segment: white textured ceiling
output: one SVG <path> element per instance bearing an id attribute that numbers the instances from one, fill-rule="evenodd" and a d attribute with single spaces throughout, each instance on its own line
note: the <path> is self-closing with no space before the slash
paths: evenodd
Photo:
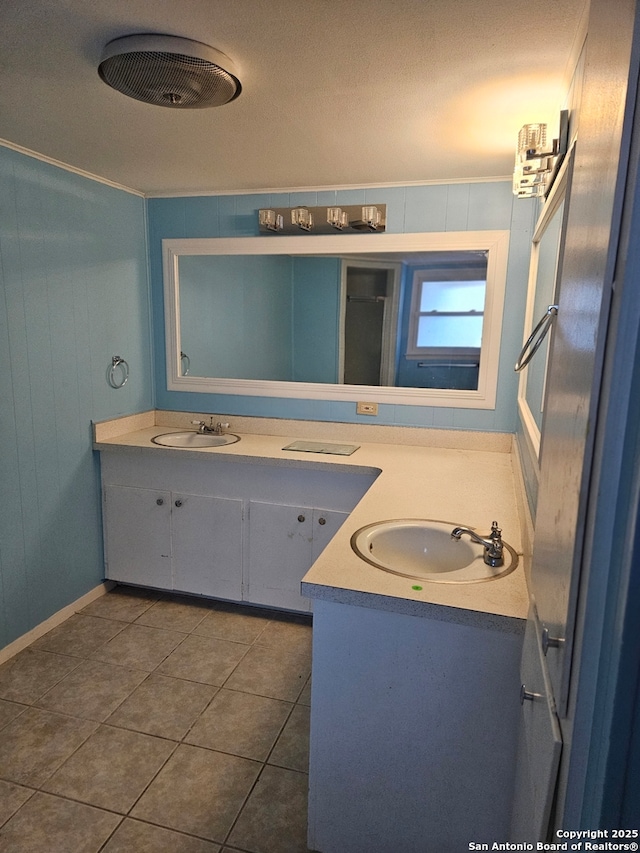
<path id="1" fill-rule="evenodd" d="M 567 87 L 567 65 L 576 46 L 584 0 L 310 0 L 0 0 L 0 138 L 120 184 L 149 194 L 459 180 L 510 175 L 517 132 L 523 123 L 548 120 L 554 132 Z M 142 104 L 108 88 L 95 71 L 104 45 L 114 37 L 143 32 L 166 33 L 205 42 L 229 55 L 236 63 L 244 90 L 238 99 L 224 107 L 201 110 L 176 110 Z"/>

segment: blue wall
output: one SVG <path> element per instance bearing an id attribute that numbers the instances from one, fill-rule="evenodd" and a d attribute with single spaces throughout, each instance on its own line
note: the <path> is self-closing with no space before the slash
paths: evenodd
<path id="1" fill-rule="evenodd" d="M 275 380 L 290 380 L 292 376 L 292 260 L 284 255 L 239 257 L 227 256 L 196 256 L 180 258 L 180 306 L 181 348 L 190 358 L 190 374 L 196 376 L 211 376 L 215 365 L 224 377 Z"/>
<path id="2" fill-rule="evenodd" d="M 149 305 L 144 200 L 0 146 L 0 482 L 2 486 L 2 511 L 0 515 L 0 648 L 94 587 L 103 577 L 98 465 L 91 447 L 91 421 L 153 407 Z M 113 354 L 126 358 L 131 368 L 129 383 L 116 392 L 106 382 L 106 372 Z"/>
<path id="3" fill-rule="evenodd" d="M 335 383 L 338 378 L 339 349 L 338 345 L 339 329 L 341 262 L 338 258 L 296 257 L 293 261 L 293 379 L 299 381 Z"/>
<path id="4" fill-rule="evenodd" d="M 481 183 L 307 192 L 166 198 L 149 199 L 148 206 L 157 406 L 164 409 L 288 418 L 371 423 L 373 419 L 355 415 L 355 404 L 350 402 L 201 394 L 190 392 L 167 392 L 166 387 L 161 240 L 165 238 L 235 237 L 257 236 L 257 209 L 267 207 L 287 207 L 302 204 L 315 206 L 378 203 L 387 205 L 387 231 L 399 233 L 480 230 L 511 230 L 511 236 L 497 403 L 495 411 L 383 404 L 375 423 L 513 432 L 516 425 L 517 378 L 513 366 L 521 345 L 528 273 L 530 245 L 536 204 L 535 200 L 514 199 L 509 181 Z"/>

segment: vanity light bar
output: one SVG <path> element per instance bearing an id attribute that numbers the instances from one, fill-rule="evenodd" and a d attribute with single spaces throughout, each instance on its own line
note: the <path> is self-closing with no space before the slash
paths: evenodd
<path id="1" fill-rule="evenodd" d="M 303 232 L 315 234 L 326 234 L 362 232 L 384 232 L 386 228 L 386 203 L 376 205 L 349 205 L 325 207 L 312 207 L 299 205 L 293 208 L 271 208 L 258 210 L 258 218 L 259 234 L 280 234 L 289 235 Z"/>

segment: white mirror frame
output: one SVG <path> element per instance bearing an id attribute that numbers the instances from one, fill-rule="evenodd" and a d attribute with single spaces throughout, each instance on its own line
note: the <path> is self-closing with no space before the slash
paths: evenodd
<path id="1" fill-rule="evenodd" d="M 463 408 L 495 409 L 502 321 L 508 257 L 509 231 L 496 231 L 334 235 L 177 239 L 162 240 L 163 253 L 166 361 L 168 390 L 215 394 L 351 401 L 365 400 L 391 404 L 440 406 Z M 488 253 L 487 282 L 482 349 L 477 390 L 433 389 L 202 377 L 180 374 L 181 342 L 179 292 L 179 258 L 186 255 L 341 255 L 359 253 L 369 257 L 380 252 L 484 251 Z"/>

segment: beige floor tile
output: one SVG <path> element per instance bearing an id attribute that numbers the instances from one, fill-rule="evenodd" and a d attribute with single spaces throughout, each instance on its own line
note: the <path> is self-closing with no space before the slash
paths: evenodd
<path id="1" fill-rule="evenodd" d="M 256 645 L 267 646 L 273 648 L 303 650 L 311 652 L 312 630 L 311 623 L 302 617 L 298 620 L 293 617 L 289 620 L 281 619 L 271 621 L 256 641 Z"/>
<path id="2" fill-rule="evenodd" d="M 147 610 L 136 620 L 136 624 L 144 625 L 187 633 L 193 631 L 205 617 L 210 609 L 202 603 L 188 603 L 184 601 L 160 600 Z"/>
<path id="3" fill-rule="evenodd" d="M 223 842 L 255 781 L 261 766 L 258 762 L 188 745 L 180 745 L 131 812 L 131 816 L 214 841 Z"/>
<path id="4" fill-rule="evenodd" d="M 97 724 L 91 721 L 74 718 L 34 708 L 29 708 L 3 730 L 0 740 L 0 778 L 29 786 L 40 787 L 81 744 L 95 731 Z"/>
<path id="5" fill-rule="evenodd" d="M 0 698 L 11 701 L 27 704 L 33 703 L 52 687 L 81 662 L 77 659 L 28 648 L 0 666 Z"/>
<path id="6" fill-rule="evenodd" d="M 167 829 L 129 819 L 125 819 L 104 848 L 102 853 L 219 853 L 221 847 L 217 844 Z"/>
<path id="7" fill-rule="evenodd" d="M 212 699 L 218 688 L 213 686 L 160 675 L 152 673 L 125 701 L 108 719 L 109 724 L 161 737 L 180 740 Z"/>
<path id="8" fill-rule="evenodd" d="M 114 638 L 94 652 L 91 658 L 114 664 L 143 670 L 149 672 L 155 669 L 185 638 L 185 634 L 139 625 L 133 624 L 128 626 Z"/>
<path id="9" fill-rule="evenodd" d="M 309 765 L 309 740 L 310 708 L 299 704 L 294 706 L 293 710 L 274 748 L 269 757 L 269 764 L 277 765 L 289 769 L 308 773 Z"/>
<path id="10" fill-rule="evenodd" d="M 266 765 L 228 839 L 229 845 L 257 853 L 306 853 L 308 777 L 304 774 Z"/>
<path id="11" fill-rule="evenodd" d="M 65 763 L 43 786 L 44 790 L 100 807 L 123 813 L 128 811 L 168 758 L 175 746 L 173 742 L 139 733 L 102 725 Z"/>
<path id="12" fill-rule="evenodd" d="M 3 828 L 0 843 L 1 853 L 97 853 L 122 818 L 116 815 L 89 806 L 41 793 L 36 793 L 9 821 Z"/>
<path id="13" fill-rule="evenodd" d="M 294 702 L 298 699 L 310 673 L 311 666 L 310 655 L 305 650 L 277 649 L 254 645 L 249 650 L 225 684 L 227 688 Z"/>
<path id="14" fill-rule="evenodd" d="M 300 696 L 297 700 L 299 704 L 311 705 L 311 676 L 307 681 Z"/>
<path id="15" fill-rule="evenodd" d="M 270 620 L 270 616 L 262 610 L 252 611 L 251 607 L 237 610 L 228 610 L 217 607 L 210 611 L 194 631 L 196 635 L 214 637 L 240 643 L 251 644 L 258 638 Z"/>
<path id="16" fill-rule="evenodd" d="M 102 722 L 118 707 L 147 676 L 145 672 L 102 662 L 89 660 L 83 662 L 36 702 L 37 706 L 53 711 Z"/>
<path id="17" fill-rule="evenodd" d="M 199 718 L 185 739 L 188 743 L 261 761 L 265 761 L 291 710 L 291 704 L 282 701 L 245 693 L 230 691 L 223 688 L 217 694 L 207 709 Z"/>
<path id="18" fill-rule="evenodd" d="M 35 793 L 33 789 L 0 780 L 0 827 Z"/>
<path id="19" fill-rule="evenodd" d="M 115 589 L 95 600 L 80 611 L 83 615 L 90 615 L 129 623 L 134 621 L 160 598 L 160 594 L 155 591 L 124 587 L 116 587 Z"/>
<path id="20" fill-rule="evenodd" d="M 248 650 L 247 645 L 212 638 L 190 635 L 181 644 L 158 668 L 159 673 L 198 682 L 221 686 L 232 672 Z"/>
<path id="21" fill-rule="evenodd" d="M 124 627 L 122 622 L 79 614 L 75 614 L 32 644 L 31 648 L 79 657 L 89 657 L 91 653 L 118 634 Z"/>
<path id="22" fill-rule="evenodd" d="M 0 699 L 0 730 L 18 716 L 25 711 L 28 706 Z"/>

